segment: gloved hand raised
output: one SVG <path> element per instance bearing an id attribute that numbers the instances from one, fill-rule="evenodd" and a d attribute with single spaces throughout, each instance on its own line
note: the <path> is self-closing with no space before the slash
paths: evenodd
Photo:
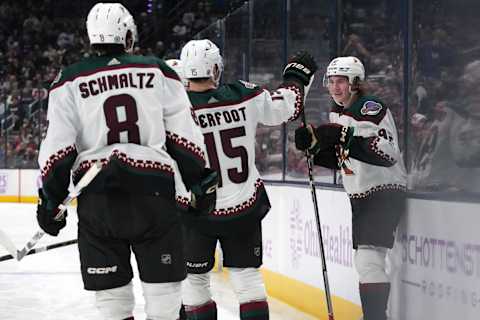
<path id="1" fill-rule="evenodd" d="M 318 67 L 312 55 L 305 51 L 300 51 L 295 54 L 288 59 L 288 62 L 284 69 L 283 74 L 283 78 L 285 82 L 292 81 L 298 82 L 304 85 L 306 93 L 313 79 L 314 74 L 318 68 Z"/>
<path id="2" fill-rule="evenodd" d="M 48 200 L 44 193 L 42 189 L 38 189 L 39 197 L 39 201 L 37 207 L 37 220 L 39 225 L 44 232 L 48 234 L 53 236 L 57 236 L 60 230 L 66 226 L 66 218 L 67 214 L 66 210 L 62 219 L 58 221 L 54 219 L 54 218 L 59 211 L 58 205 Z"/>
<path id="3" fill-rule="evenodd" d="M 200 215 L 208 215 L 215 208 L 218 183 L 218 173 L 210 168 L 205 168 L 200 182 L 191 188 L 191 207 L 189 211 L 195 214 Z"/>

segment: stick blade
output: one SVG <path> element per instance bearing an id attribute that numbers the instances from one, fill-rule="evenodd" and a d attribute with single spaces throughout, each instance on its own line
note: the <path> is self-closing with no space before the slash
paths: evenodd
<path id="1" fill-rule="evenodd" d="M 16 247 L 6 233 L 1 230 L 0 231 L 0 243 L 17 261 L 18 259 L 18 251 Z"/>

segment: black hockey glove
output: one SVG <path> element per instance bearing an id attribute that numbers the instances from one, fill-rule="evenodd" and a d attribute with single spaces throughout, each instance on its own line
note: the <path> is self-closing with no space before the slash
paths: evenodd
<path id="1" fill-rule="evenodd" d="M 39 189 L 39 201 L 37 207 L 37 219 L 38 223 L 42 230 L 48 234 L 53 236 L 57 236 L 60 230 L 66 226 L 66 217 L 67 213 L 66 210 L 63 219 L 57 221 L 53 219 L 59 211 L 58 204 L 53 203 L 47 199 L 42 189 Z"/>
<path id="2" fill-rule="evenodd" d="M 348 149 L 350 143 L 353 136 L 353 128 L 331 123 L 321 125 L 317 128 L 315 128 L 311 125 L 307 125 L 307 127 L 300 127 L 295 130 L 295 144 L 297 149 L 304 151 L 308 149 L 312 154 L 316 154 L 319 150 L 323 150 L 340 144 Z"/>
<path id="3" fill-rule="evenodd" d="M 336 145 L 340 145 L 346 149 L 348 149 L 350 145 L 351 141 L 353 137 L 353 127 L 348 127 L 333 123 L 326 123 L 328 124 L 323 124 L 314 130 L 316 137 L 319 143 L 319 148 L 322 149 L 329 148 Z"/>
<path id="4" fill-rule="evenodd" d="M 295 131 L 295 145 L 298 150 L 304 151 L 308 150 L 312 152 L 312 151 L 318 147 L 318 141 L 314 133 L 314 129 L 312 125 L 307 125 L 307 127 L 302 126 L 302 127 L 297 128 Z"/>
<path id="5" fill-rule="evenodd" d="M 210 168 L 205 168 L 200 182 L 191 188 L 191 207 L 189 211 L 197 215 L 207 215 L 214 210 L 216 202 L 217 191 L 218 183 L 218 173 Z"/>
<path id="6" fill-rule="evenodd" d="M 314 59 L 308 52 L 304 51 L 300 51 L 295 54 L 288 59 L 288 62 L 284 69 L 283 74 L 283 78 L 285 82 L 292 81 L 298 82 L 306 87 L 309 85 L 314 74 L 318 68 L 316 63 Z"/>

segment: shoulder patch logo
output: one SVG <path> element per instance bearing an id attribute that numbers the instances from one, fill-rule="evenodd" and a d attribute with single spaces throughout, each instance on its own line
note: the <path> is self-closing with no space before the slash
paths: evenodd
<path id="1" fill-rule="evenodd" d="M 115 58 L 113 58 L 113 59 L 109 61 L 107 65 L 112 66 L 112 65 L 116 65 L 120 64 L 120 61 Z"/>
<path id="2" fill-rule="evenodd" d="M 379 114 L 383 107 L 380 103 L 370 100 L 364 103 L 360 111 L 360 112 L 362 115 L 366 115 L 373 116 Z"/>
<path id="3" fill-rule="evenodd" d="M 246 81 L 240 80 L 238 81 L 241 82 L 246 88 L 250 89 L 254 89 L 258 87 L 258 86 L 252 83 Z"/>

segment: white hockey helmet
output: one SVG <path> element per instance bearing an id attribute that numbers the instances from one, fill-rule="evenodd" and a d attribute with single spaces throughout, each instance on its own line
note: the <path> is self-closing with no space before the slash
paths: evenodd
<path id="1" fill-rule="evenodd" d="M 365 71 L 364 67 L 362 63 L 358 58 L 351 56 L 345 57 L 338 57 L 332 60 L 328 66 L 323 80 L 324 86 L 328 86 L 328 78 L 331 76 L 346 76 L 348 79 L 351 86 L 357 81 L 363 81 L 365 78 Z"/>
<path id="2" fill-rule="evenodd" d="M 136 40 L 137 34 L 137 29 L 133 17 L 123 5 L 119 3 L 97 3 L 90 11 L 87 17 L 86 26 L 90 44 L 122 44 L 127 50 L 131 50 L 132 48 L 127 48 L 126 37 L 129 30 L 132 34 L 133 40 L 131 47 Z"/>
<path id="3" fill-rule="evenodd" d="M 184 86 L 187 87 L 188 85 L 188 80 L 184 78 L 184 73 L 181 60 L 177 59 L 169 59 L 165 61 L 166 64 L 175 71 L 181 80 Z"/>
<path id="4" fill-rule="evenodd" d="M 184 74 L 186 79 L 201 78 L 211 78 L 218 84 L 223 68 L 223 60 L 218 47 L 211 41 L 207 39 L 201 40 L 190 40 L 182 49 L 180 58 L 183 65 Z M 218 74 L 214 74 L 214 70 L 218 67 Z"/>

